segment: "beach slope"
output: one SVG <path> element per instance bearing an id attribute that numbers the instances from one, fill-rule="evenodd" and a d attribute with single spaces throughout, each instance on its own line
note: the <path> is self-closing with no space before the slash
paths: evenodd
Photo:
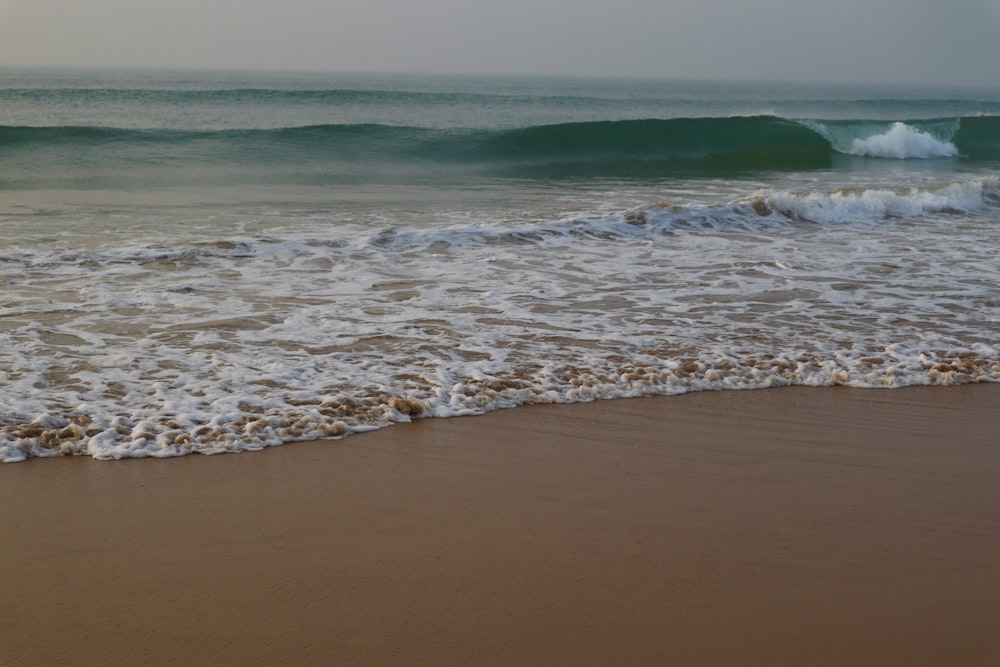
<path id="1" fill-rule="evenodd" d="M 337 441 L 290 445 L 257 453 L 163 460 L 36 460 L 0 467 L 0 565 L 4 619 L 0 655 L 2 665 L 274 665 L 1000 665 L 1000 385 L 878 390 L 791 388 L 520 408 L 467 419 L 423 420 Z"/>

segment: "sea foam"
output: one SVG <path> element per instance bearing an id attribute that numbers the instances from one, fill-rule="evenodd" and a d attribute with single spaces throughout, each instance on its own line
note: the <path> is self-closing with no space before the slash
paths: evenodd
<path id="1" fill-rule="evenodd" d="M 402 216 L 368 225 L 321 217 L 312 206 L 303 210 L 295 225 L 268 227 L 269 213 L 259 213 L 258 232 L 206 229 L 202 238 L 157 237 L 149 230 L 67 248 L 12 247 L 0 252 L 0 281 L 6 286 L 0 381 L 6 388 L 4 414 L 0 420 L 0 461 L 74 453 L 98 458 L 161 457 L 258 449 L 294 440 L 337 437 L 423 416 L 452 417 L 525 404 L 789 385 L 895 386 L 1000 381 L 1000 352 L 994 344 L 1000 314 L 996 178 L 983 178 L 902 189 L 764 190 L 736 199 L 697 203 L 686 200 L 565 216 L 460 215 L 436 211 L 433 224 L 407 224 Z"/>
<path id="2" fill-rule="evenodd" d="M 801 124 L 826 139 L 835 151 L 846 155 L 901 160 L 922 160 L 960 157 L 961 152 L 954 142 L 962 127 L 962 119 L 937 120 L 885 123 L 873 121 L 836 121 L 802 120 Z"/>
<path id="3" fill-rule="evenodd" d="M 973 212 L 996 208 L 996 198 L 1000 192 L 1000 180 L 988 178 L 980 178 L 928 188 L 909 188 L 901 191 L 883 188 L 869 189 L 847 189 L 828 193 L 811 191 L 803 192 L 775 191 L 763 190 L 755 194 L 756 200 L 765 203 L 764 212 L 779 214 L 787 219 L 829 224 L 864 222 L 870 223 L 892 218 L 919 218 L 944 213 Z"/>
<path id="4" fill-rule="evenodd" d="M 847 152 L 853 155 L 872 157 L 898 159 L 925 159 L 958 157 L 959 153 L 958 148 L 950 142 L 941 140 L 928 133 L 910 126 L 902 122 L 895 122 L 887 132 L 869 137 L 854 139 Z"/>

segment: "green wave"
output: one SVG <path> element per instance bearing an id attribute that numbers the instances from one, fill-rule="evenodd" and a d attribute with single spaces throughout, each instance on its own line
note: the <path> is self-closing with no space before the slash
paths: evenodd
<path id="1" fill-rule="evenodd" d="M 881 121 L 824 121 L 794 120 L 771 116 L 582 122 L 497 130 L 471 129 L 439 129 L 371 124 L 336 124 L 262 130 L 193 131 L 176 130 L 145 130 L 87 127 L 28 127 L 0 126 L 0 182 L 10 182 L 29 172 L 38 178 L 72 167 L 99 172 L 126 172 L 138 166 L 180 170 L 192 169 L 252 172 L 256 168 L 271 173 L 293 170 L 314 174 L 327 173 L 335 180 L 391 171 L 395 173 L 441 171 L 520 177 L 605 176 L 660 176 L 828 168 L 840 153 L 858 154 L 856 144 L 892 138 L 893 123 Z M 987 116 L 905 122 L 907 137 L 954 146 L 958 161 L 1000 160 L 1000 117 Z"/>
<path id="2" fill-rule="evenodd" d="M 957 146 L 962 155 L 974 160 L 995 160 L 1000 159 L 1000 117 L 990 116 L 968 117 L 961 119 L 960 126 L 953 139 L 953 143 Z"/>

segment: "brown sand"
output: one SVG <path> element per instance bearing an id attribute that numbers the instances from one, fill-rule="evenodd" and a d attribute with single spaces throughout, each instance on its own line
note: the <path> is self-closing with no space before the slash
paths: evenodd
<path id="1" fill-rule="evenodd" d="M 426 420 L 330 443 L 292 445 L 259 453 L 156 461 L 37 460 L 0 467 L 0 619 L 0 665 L 908 665 L 1000 665 L 1000 385 L 895 390 L 801 389 L 709 393 L 567 406 L 539 406 L 462 419 Z"/>

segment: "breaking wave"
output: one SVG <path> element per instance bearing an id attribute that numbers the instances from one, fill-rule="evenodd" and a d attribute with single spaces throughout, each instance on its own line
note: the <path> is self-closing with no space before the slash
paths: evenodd
<path id="1" fill-rule="evenodd" d="M 967 161 L 1000 160 L 1000 117 L 988 116 L 901 122 L 793 120 L 774 116 L 578 122 L 507 129 L 441 129 L 374 124 L 333 124 L 260 130 L 148 130 L 90 127 L 42 127 L 0 126 L 0 187 L 65 187 L 84 180 L 87 187 L 107 181 L 159 182 L 169 171 L 200 181 L 206 172 L 241 182 L 267 181 L 338 182 L 371 179 L 390 173 L 397 179 L 418 179 L 437 173 L 542 178 L 583 176 L 644 177 L 826 168 L 840 155 L 900 160 L 954 159 Z"/>

